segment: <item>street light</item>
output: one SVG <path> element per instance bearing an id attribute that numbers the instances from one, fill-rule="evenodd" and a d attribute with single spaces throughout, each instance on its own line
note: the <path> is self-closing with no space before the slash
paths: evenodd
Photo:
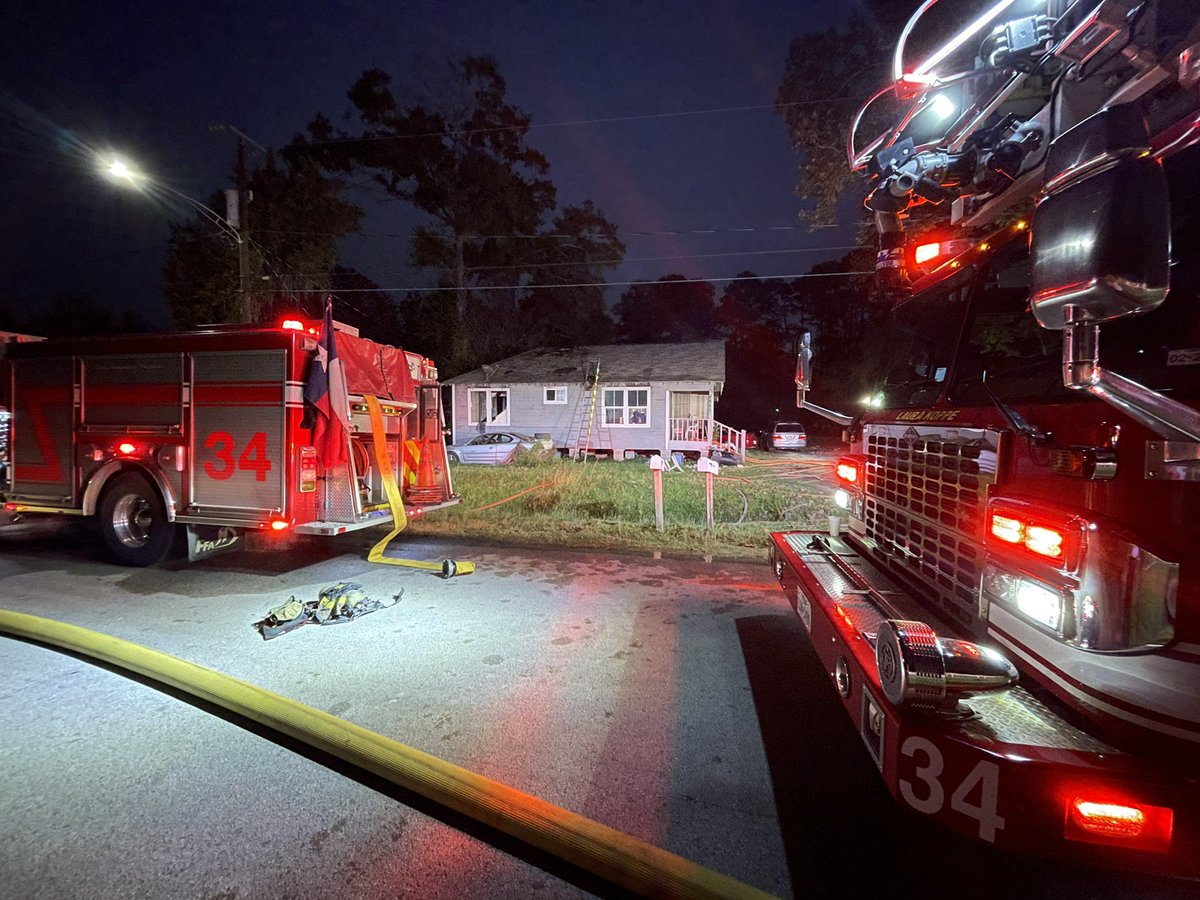
<path id="1" fill-rule="evenodd" d="M 239 289 L 243 322 L 249 323 L 254 321 L 247 276 L 248 268 L 248 247 L 243 232 L 206 205 L 186 194 L 143 173 L 122 159 L 115 157 L 100 162 L 103 172 L 116 183 L 151 194 L 160 191 L 183 201 L 191 206 L 235 241 L 239 256 Z"/>

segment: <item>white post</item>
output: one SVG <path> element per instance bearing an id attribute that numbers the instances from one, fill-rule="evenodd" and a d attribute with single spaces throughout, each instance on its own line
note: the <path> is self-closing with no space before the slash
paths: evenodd
<path id="1" fill-rule="evenodd" d="M 714 476 L 719 470 L 719 464 L 710 458 L 702 457 L 697 461 L 697 471 L 705 473 L 706 529 L 710 531 L 714 530 L 713 491 Z"/>
<path id="2" fill-rule="evenodd" d="M 655 511 L 656 529 L 661 533 L 664 529 L 663 497 L 662 484 L 662 472 L 664 465 L 661 455 L 656 454 L 651 457 L 650 464 L 653 477 L 653 491 Z"/>

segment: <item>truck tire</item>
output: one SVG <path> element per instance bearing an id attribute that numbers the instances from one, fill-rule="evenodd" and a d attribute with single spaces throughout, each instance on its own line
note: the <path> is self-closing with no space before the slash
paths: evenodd
<path id="1" fill-rule="evenodd" d="M 143 475 L 133 472 L 125 472 L 114 477 L 105 487 L 98 509 L 99 524 L 104 541 L 112 555 L 123 565 L 142 567 L 154 565 L 165 558 L 173 543 L 175 526 L 168 520 L 164 503 L 158 492 Z"/>

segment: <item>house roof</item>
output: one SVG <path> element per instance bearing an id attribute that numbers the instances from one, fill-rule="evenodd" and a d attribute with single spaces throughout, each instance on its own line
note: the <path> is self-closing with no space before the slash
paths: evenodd
<path id="1" fill-rule="evenodd" d="M 573 348 L 538 348 L 498 361 L 447 380 L 446 384 L 531 383 L 567 383 L 582 382 L 595 364 L 599 363 L 601 381 L 625 382 L 700 381 L 725 382 L 725 341 L 713 341 L 673 344 L 628 344 L 584 346 Z"/>

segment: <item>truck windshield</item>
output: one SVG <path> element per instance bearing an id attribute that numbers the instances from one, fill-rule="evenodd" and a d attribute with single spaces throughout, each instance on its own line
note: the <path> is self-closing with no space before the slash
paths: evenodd
<path id="1" fill-rule="evenodd" d="M 980 381 L 985 371 L 988 385 L 1005 401 L 1063 402 L 1085 398 L 1087 394 L 1062 387 L 1062 334 L 1039 327 L 1028 307 L 1029 263 L 1025 241 L 1018 240 L 997 251 L 980 271 L 978 288 L 956 368 L 952 399 L 955 404 L 972 405 L 990 403 Z M 1104 368 L 1179 399 L 1200 397 L 1200 218 L 1196 211 L 1200 195 L 1200 150 L 1198 146 L 1168 161 L 1165 166 L 1171 186 L 1172 228 L 1171 290 L 1161 307 L 1145 315 L 1104 323 L 1100 332 L 1100 362 Z"/>
<path id="2" fill-rule="evenodd" d="M 888 408 L 924 407 L 933 404 L 942 392 L 953 358 L 966 310 L 968 296 L 975 268 L 969 267 L 930 290 L 917 295 L 897 306 L 893 312 L 893 326 L 890 336 L 891 350 L 878 377 L 882 385 L 883 405 Z"/>
<path id="3" fill-rule="evenodd" d="M 1030 269 L 1027 241 L 1020 237 L 997 249 L 982 265 L 970 267 L 896 306 L 889 335 L 890 351 L 876 375 L 885 408 L 913 408 L 933 405 L 949 385 L 948 400 L 957 405 L 990 405 L 982 380 L 1004 401 L 1049 403 L 1082 401 L 1088 394 L 1065 388 L 1061 382 L 1062 333 L 1039 327 L 1028 304 Z M 1199 144 L 1163 163 L 1170 183 L 1172 227 L 1171 288 L 1165 303 L 1148 314 L 1102 324 L 1099 358 L 1103 367 L 1177 399 L 1200 398 L 1200 148 Z"/>

